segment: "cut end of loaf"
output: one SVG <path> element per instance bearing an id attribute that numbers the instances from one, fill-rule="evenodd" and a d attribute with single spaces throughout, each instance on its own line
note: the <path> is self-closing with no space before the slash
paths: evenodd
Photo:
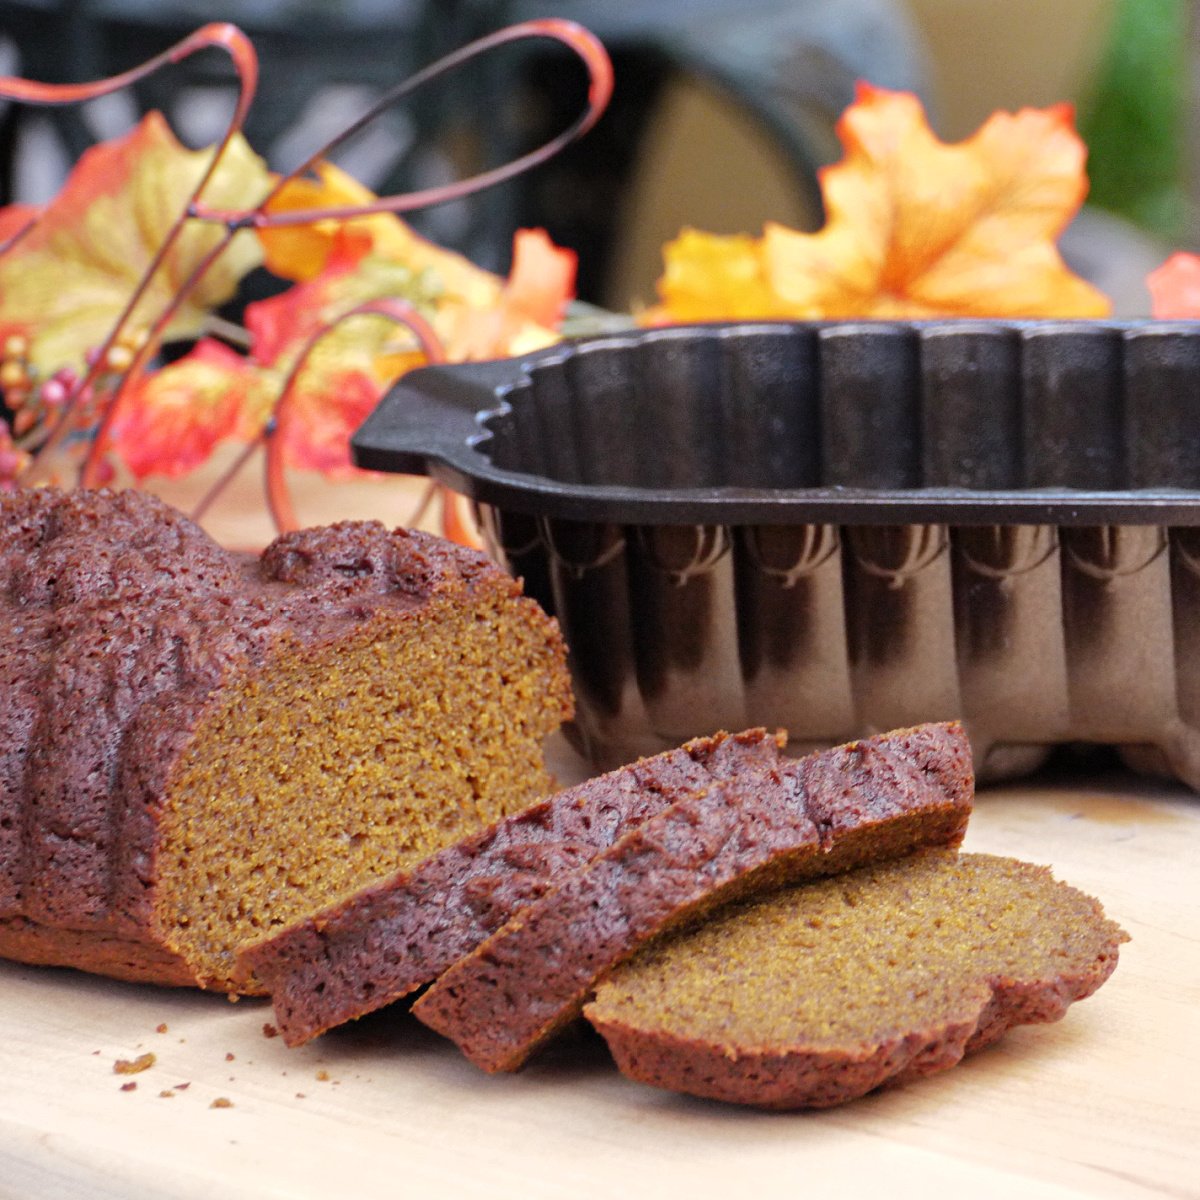
<path id="1" fill-rule="evenodd" d="M 160 842 L 158 919 L 166 941 L 186 959 L 206 987 L 258 991 L 254 977 L 239 977 L 235 964 L 236 948 L 296 921 L 530 803 L 552 789 L 542 761 L 541 740 L 556 729 L 570 706 L 565 684 L 555 679 L 553 651 L 541 622 L 515 626 L 503 597 L 485 594 L 469 606 L 435 604 L 418 619 L 384 614 L 338 643 L 316 648 L 289 646 L 263 671 L 228 691 L 201 727 L 172 781 Z"/>

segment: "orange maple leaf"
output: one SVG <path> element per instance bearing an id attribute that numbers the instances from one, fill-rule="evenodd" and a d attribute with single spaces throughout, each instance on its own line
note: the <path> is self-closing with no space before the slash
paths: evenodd
<path id="1" fill-rule="evenodd" d="M 665 274 L 658 283 L 663 305 L 642 315 L 646 323 L 686 322 L 712 320 L 746 320 L 789 317 L 791 311 L 768 282 L 760 241 L 747 235 L 718 236 L 686 228 L 676 240 L 664 247 Z"/>
<path id="2" fill-rule="evenodd" d="M 1200 318 L 1200 256 L 1184 252 L 1179 252 L 1172 255 L 1159 267 L 1147 276 L 1146 283 L 1151 295 L 1153 317 L 1165 319 L 1187 319 Z"/>
<path id="3" fill-rule="evenodd" d="M 953 146 L 941 142 L 931 133 L 917 97 L 860 84 L 857 97 L 837 126 L 846 157 L 820 173 L 827 218 L 822 230 L 808 235 L 771 223 L 759 242 L 720 240 L 703 247 L 704 235 L 692 233 L 667 250 L 667 272 L 662 285 L 663 305 L 649 314 L 650 321 L 786 316 L 797 318 L 976 316 L 1103 316 L 1111 310 L 1108 298 L 1065 267 L 1055 243 L 1086 196 L 1085 147 L 1074 131 L 1069 106 L 995 114 L 970 138 Z M 697 281 L 703 269 L 699 254 L 717 262 L 724 279 Z"/>
<path id="4" fill-rule="evenodd" d="M 178 142 L 160 114 L 151 112 L 126 136 L 93 147 L 81 157 L 58 195 L 43 210 L 37 223 L 0 261 L 0 337 L 16 331 L 29 337 L 31 362 L 42 374 L 83 363 L 86 350 L 100 344 L 124 307 L 208 165 L 213 150 L 189 151 Z M 230 297 L 241 277 L 261 261 L 261 248 L 249 231 L 238 234 L 180 308 L 168 331 L 168 337 L 190 337 L 200 332 L 206 314 Z M 156 272 L 133 317 L 133 325 L 145 326 L 164 309 L 199 262 L 226 234 L 222 226 L 190 220 Z M 265 166 L 240 136 L 232 141 L 205 191 L 205 200 L 215 206 L 248 207 L 267 192 L 270 176 Z M 4 228 L 17 220 L 11 214 L 0 219 Z"/>

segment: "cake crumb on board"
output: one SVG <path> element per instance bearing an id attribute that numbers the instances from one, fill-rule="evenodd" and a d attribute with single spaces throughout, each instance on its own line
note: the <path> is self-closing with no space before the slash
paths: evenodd
<path id="1" fill-rule="evenodd" d="M 113 1064 L 113 1073 L 126 1075 L 139 1073 L 148 1069 L 153 1066 L 156 1060 L 155 1053 L 148 1052 L 131 1059 L 117 1059 Z"/>

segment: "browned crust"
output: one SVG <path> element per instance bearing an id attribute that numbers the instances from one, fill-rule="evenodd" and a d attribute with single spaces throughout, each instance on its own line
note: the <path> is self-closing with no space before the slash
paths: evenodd
<path id="1" fill-rule="evenodd" d="M 66 966 L 124 981 L 172 986 L 195 986 L 194 976 L 183 959 L 150 940 L 129 940 L 103 931 L 48 928 L 22 918 L 13 918 L 0 923 L 0 957 L 37 966 Z"/>
<path id="2" fill-rule="evenodd" d="M 1097 946 L 1094 959 L 1052 977 L 997 976 L 982 980 L 972 992 L 961 997 L 955 1016 L 936 1028 L 921 1029 L 837 1050 L 795 1046 L 784 1049 L 720 1045 L 664 1029 L 647 1030 L 604 1015 L 601 1004 L 586 1005 L 583 1013 L 604 1038 L 620 1071 L 638 1082 L 699 1097 L 776 1110 L 831 1107 L 853 1100 L 881 1087 L 901 1084 L 953 1067 L 967 1055 L 989 1046 L 1015 1025 L 1058 1021 L 1072 1003 L 1091 996 L 1115 970 L 1124 933 L 1096 907 Z"/>
<path id="3" fill-rule="evenodd" d="M 518 1069 L 538 1046 L 579 1013 L 597 980 L 652 937 L 736 895 L 791 880 L 818 876 L 928 845 L 958 844 L 965 830 L 973 794 L 970 748 L 962 727 L 958 723 L 923 726 L 854 743 L 799 760 L 744 785 L 736 781 L 681 800 L 630 832 L 543 898 L 518 912 L 505 926 L 443 974 L 412 1008 L 423 1023 L 453 1039 L 470 1059 L 487 1071 Z"/>
<path id="4" fill-rule="evenodd" d="M 760 729 L 696 739 L 682 747 L 636 763 L 560 793 L 437 854 L 415 868 L 369 888 L 241 952 L 238 967 L 260 979 L 273 999 L 276 1025 L 289 1046 L 300 1045 L 328 1029 L 389 1004 L 431 981 L 502 925 L 521 907 L 542 897 L 563 874 L 586 863 L 632 827 L 680 799 L 724 780 L 769 770 L 779 765 L 782 739 Z"/>

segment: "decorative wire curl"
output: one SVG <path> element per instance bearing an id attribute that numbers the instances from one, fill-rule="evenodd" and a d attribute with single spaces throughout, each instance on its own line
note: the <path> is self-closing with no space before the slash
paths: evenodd
<path id="1" fill-rule="evenodd" d="M 389 90 L 354 122 L 323 145 L 293 171 L 279 177 L 253 206 L 243 209 L 210 209 L 202 197 L 233 139 L 242 128 L 257 90 L 258 56 L 247 35 L 230 23 L 209 23 L 160 54 L 123 73 L 91 83 L 45 84 L 13 77 L 0 77 L 0 98 L 36 105 L 71 105 L 111 94 L 207 48 L 220 48 L 229 55 L 238 76 L 238 95 L 231 118 L 202 176 L 81 377 L 73 382 L 56 420 L 18 480 L 24 484 L 37 481 L 52 456 L 72 430 L 81 407 L 145 293 L 188 221 L 209 221 L 224 226 L 224 235 L 201 257 L 163 311 L 158 313 L 104 406 L 77 481 L 82 487 L 97 485 L 114 416 L 131 386 L 147 369 L 178 310 L 240 230 L 308 225 L 327 220 L 341 221 L 382 213 L 402 213 L 469 196 L 543 163 L 594 125 L 612 97 L 612 63 L 598 38 L 574 22 L 550 17 L 518 23 L 483 37 L 443 57 Z M 586 107 L 573 123 L 540 146 L 504 164 L 442 186 L 375 199 L 369 203 L 271 213 L 266 210 L 290 182 L 314 168 L 326 155 L 414 90 L 500 46 L 534 38 L 558 41 L 578 55 L 590 75 Z M 246 461 L 257 444 L 266 443 L 266 489 L 272 516 L 281 529 L 295 524 L 294 512 L 284 482 L 279 428 L 286 420 L 288 402 L 299 374 L 320 338 L 343 320 L 367 313 L 388 317 L 412 329 L 429 361 L 441 361 L 445 355 L 433 329 L 410 305 L 387 299 L 360 304 L 338 316 L 309 338 L 287 378 L 264 430 L 202 501 L 197 511 L 201 514 Z M 0 246 L 0 258 L 12 251 L 37 224 L 41 213 L 36 213 Z"/>

